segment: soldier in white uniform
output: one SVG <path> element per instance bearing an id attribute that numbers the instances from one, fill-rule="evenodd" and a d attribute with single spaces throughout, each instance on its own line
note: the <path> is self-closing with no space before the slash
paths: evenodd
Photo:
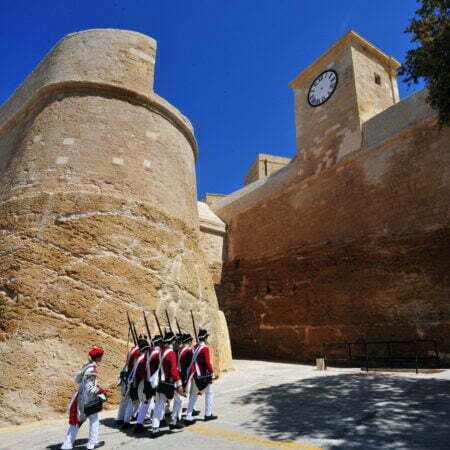
<path id="1" fill-rule="evenodd" d="M 69 409 L 69 428 L 62 446 L 60 450 L 71 450 L 75 441 L 78 430 L 86 419 L 85 406 L 99 397 L 104 401 L 107 398 L 104 396 L 105 390 L 97 385 L 97 364 L 101 361 L 104 351 L 100 348 L 94 348 L 89 353 L 90 361 L 81 368 L 80 372 L 76 375 L 75 380 L 80 386 L 70 402 Z M 98 444 L 99 416 L 98 412 L 89 415 L 89 439 L 87 445 L 87 450 L 93 450 Z"/>

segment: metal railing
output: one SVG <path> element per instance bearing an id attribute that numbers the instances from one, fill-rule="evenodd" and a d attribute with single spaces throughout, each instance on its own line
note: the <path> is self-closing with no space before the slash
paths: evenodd
<path id="1" fill-rule="evenodd" d="M 426 339 L 418 339 L 414 340 L 371 341 L 337 342 L 323 343 L 323 352 L 325 368 L 331 364 L 344 364 L 348 367 L 364 367 L 368 373 L 370 363 L 375 363 L 375 367 L 379 368 L 388 365 L 390 369 L 399 368 L 405 368 L 409 363 L 414 366 L 417 374 L 422 367 L 426 361 L 434 361 L 437 368 L 441 367 L 436 340 Z M 393 354 L 392 350 L 393 346 L 410 346 L 411 356 L 406 356 L 404 350 L 402 355 Z M 418 347 L 422 344 L 432 344 L 432 349 L 433 355 L 424 355 L 420 353 Z M 345 357 L 336 358 L 332 356 L 331 351 L 332 347 L 344 347 L 345 351 Z M 361 352 L 355 352 L 355 347 L 363 348 Z M 383 347 L 384 351 L 380 351 Z"/>

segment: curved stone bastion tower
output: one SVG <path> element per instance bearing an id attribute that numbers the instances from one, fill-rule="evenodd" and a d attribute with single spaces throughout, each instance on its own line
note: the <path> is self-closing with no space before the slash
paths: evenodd
<path id="1" fill-rule="evenodd" d="M 166 311 L 187 331 L 192 332 L 189 310 L 193 310 L 199 324 L 211 329 L 211 343 L 216 364 L 220 371 L 228 369 L 232 360 L 225 318 L 219 310 L 207 256 L 199 249 L 202 236 L 197 208 L 195 170 L 197 146 L 191 124 L 179 111 L 152 91 L 157 42 L 147 36 L 131 31 L 104 29 L 84 31 L 67 36 L 57 44 L 0 110 L 0 373 L 0 422 L 46 417 L 54 409 L 64 410 L 73 391 L 73 377 L 91 346 L 100 345 L 106 349 L 99 380 L 111 388 L 108 395 L 114 399 L 118 368 L 124 364 L 127 333 L 126 310 L 143 331 L 142 311 L 156 309 L 162 322 Z M 156 325 L 152 316 L 148 315 L 152 333 L 156 333 Z"/>

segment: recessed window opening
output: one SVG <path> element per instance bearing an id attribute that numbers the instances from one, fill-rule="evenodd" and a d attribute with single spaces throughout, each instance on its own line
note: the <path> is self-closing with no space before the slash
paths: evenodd
<path id="1" fill-rule="evenodd" d="M 379 74 L 375 73 L 374 76 L 374 80 L 376 84 L 381 85 L 381 78 Z"/>

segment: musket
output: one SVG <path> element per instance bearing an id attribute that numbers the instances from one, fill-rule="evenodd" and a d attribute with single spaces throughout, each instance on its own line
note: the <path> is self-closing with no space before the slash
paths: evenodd
<path id="1" fill-rule="evenodd" d="M 198 337 L 197 330 L 196 328 L 194 316 L 192 310 L 190 312 L 191 314 L 192 322 L 195 336 L 197 344 L 199 342 Z"/>
<path id="2" fill-rule="evenodd" d="M 176 323 L 178 330 L 179 334 L 182 334 L 180 325 L 179 324 L 177 318 L 175 318 Z"/>
<path id="3" fill-rule="evenodd" d="M 170 320 L 167 309 L 166 308 L 165 312 L 169 327 L 170 330 L 173 334 L 173 330 L 171 325 Z"/>
<path id="4" fill-rule="evenodd" d="M 151 334 L 147 320 L 146 316 L 145 311 L 143 311 L 143 315 L 145 324 L 147 330 L 149 342 L 151 339 Z"/>
<path id="5" fill-rule="evenodd" d="M 134 334 L 136 338 L 136 343 L 138 343 L 138 336 L 139 336 L 137 332 L 136 327 L 134 323 L 135 322 L 132 322 L 132 326 L 134 331 Z"/>
<path id="6" fill-rule="evenodd" d="M 159 330 L 161 338 L 162 337 L 164 337 L 164 333 L 163 335 L 162 330 L 155 310 L 153 310 L 153 313 Z"/>
<path id="7" fill-rule="evenodd" d="M 136 344 L 137 346 L 137 335 L 135 334 L 135 330 L 133 329 L 133 325 L 130 318 L 128 311 L 127 312 L 127 317 L 129 325 L 129 331 L 131 331 L 132 338 L 135 346 Z"/>

